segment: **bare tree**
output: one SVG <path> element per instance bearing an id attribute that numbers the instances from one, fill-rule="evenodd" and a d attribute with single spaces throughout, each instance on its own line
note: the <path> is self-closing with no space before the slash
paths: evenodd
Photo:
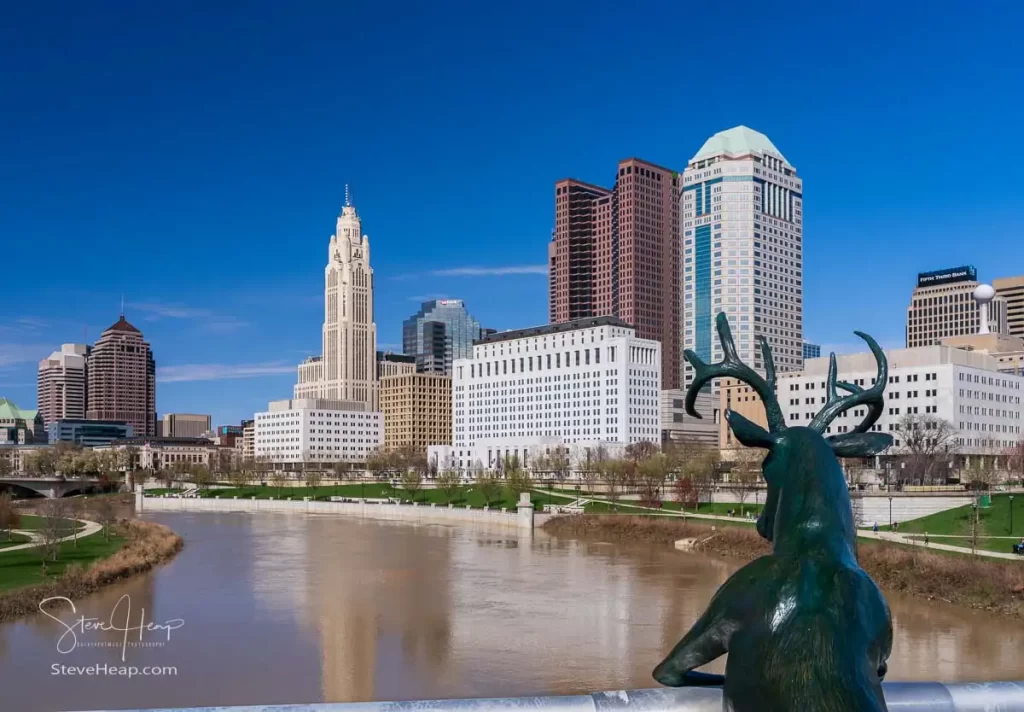
<path id="1" fill-rule="evenodd" d="M 322 476 L 319 469 L 308 469 L 304 474 L 304 480 L 307 488 L 312 488 L 313 492 L 312 498 L 315 500 L 317 496 L 317 490 L 322 480 Z"/>
<path id="2" fill-rule="evenodd" d="M 969 466 L 965 469 L 965 474 L 972 488 L 976 490 L 988 490 L 998 483 L 1000 479 L 999 473 L 993 461 L 995 457 L 982 455 L 983 456 L 972 456 Z"/>
<path id="3" fill-rule="evenodd" d="M 500 483 L 495 473 L 480 466 L 475 473 L 475 483 L 477 488 L 483 497 L 485 502 L 485 508 L 489 508 L 492 500 L 494 500 L 500 488 Z"/>
<path id="4" fill-rule="evenodd" d="M 1009 471 L 1018 482 L 1024 482 L 1024 439 L 1022 439 L 1009 448 L 1006 454 L 1007 467 Z"/>
<path id="5" fill-rule="evenodd" d="M 563 446 L 556 446 L 549 456 L 549 464 L 552 475 L 557 479 L 560 484 L 564 484 L 572 472 L 573 462 L 568 449 Z M 578 455 L 576 461 L 578 467 L 580 456 Z"/>
<path id="6" fill-rule="evenodd" d="M 896 425 L 898 430 L 894 435 L 899 443 L 896 452 L 906 464 L 906 468 L 901 468 L 903 478 L 922 484 L 930 484 L 937 476 L 946 477 L 948 460 L 956 451 L 956 438 L 958 431 L 952 423 L 931 414 L 908 413 L 902 416 Z"/>
<path id="7" fill-rule="evenodd" d="M 449 469 L 445 469 L 438 474 L 437 479 L 437 486 L 444 492 L 446 500 L 446 504 L 450 504 L 454 495 L 458 490 L 461 484 L 461 477 L 457 471 Z"/>
<path id="8" fill-rule="evenodd" d="M 683 511 L 688 507 L 696 510 L 698 506 L 698 494 L 690 475 L 680 475 L 676 477 L 675 486 L 675 493 L 678 500 Z"/>
<path id="9" fill-rule="evenodd" d="M 605 481 L 607 498 L 611 501 L 613 507 L 617 509 L 617 503 L 622 493 L 627 477 L 627 463 L 619 459 L 610 459 L 605 466 Z"/>
<path id="10" fill-rule="evenodd" d="M 283 487 L 287 480 L 284 471 L 275 470 L 271 475 L 270 479 L 272 486 L 277 488 L 279 499 L 281 496 Z"/>
<path id="11" fill-rule="evenodd" d="M 238 467 L 232 469 L 228 474 L 229 483 L 238 490 L 241 490 L 245 485 L 248 482 L 253 463 L 244 460 Z"/>
<path id="12" fill-rule="evenodd" d="M 13 472 L 13 463 L 6 457 L 5 454 L 0 454 L 0 477 L 9 477 Z"/>
<path id="13" fill-rule="evenodd" d="M 110 531 L 117 520 L 117 513 L 115 503 L 109 498 L 102 498 L 97 502 L 93 513 L 101 527 L 104 534 L 105 539 L 109 541 Z"/>
<path id="14" fill-rule="evenodd" d="M 736 452 L 737 458 L 734 462 L 734 469 L 730 478 L 740 507 L 740 515 L 744 515 L 744 504 L 760 479 L 761 468 L 764 458 L 764 451 L 744 447 Z"/>
<path id="15" fill-rule="evenodd" d="M 53 498 L 46 500 L 39 510 L 43 518 L 41 526 L 36 530 L 37 538 L 37 547 L 45 574 L 47 561 L 57 562 L 59 556 L 61 539 L 69 533 L 67 516 L 68 508 L 68 500 L 61 498 Z"/>
<path id="16" fill-rule="evenodd" d="M 12 539 L 12 530 L 21 527 L 21 518 L 20 513 L 13 507 L 13 498 L 9 492 L 3 491 L 0 495 L 0 532 L 6 532 L 8 541 Z"/>
<path id="17" fill-rule="evenodd" d="M 197 464 L 192 471 L 192 481 L 201 489 L 207 489 L 213 480 L 213 476 L 209 468 L 203 464 Z"/>

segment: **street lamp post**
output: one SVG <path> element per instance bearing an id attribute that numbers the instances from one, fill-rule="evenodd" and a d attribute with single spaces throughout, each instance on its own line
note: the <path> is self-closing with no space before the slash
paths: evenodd
<path id="1" fill-rule="evenodd" d="M 1013 505 L 1014 495 L 1009 495 L 1010 511 L 1010 532 L 1009 532 L 1012 537 L 1013 533 Z"/>
<path id="2" fill-rule="evenodd" d="M 894 497 L 890 496 L 888 497 L 889 503 L 889 521 L 890 531 L 892 528 L 892 522 L 893 524 L 892 515 L 892 502 L 893 498 Z"/>

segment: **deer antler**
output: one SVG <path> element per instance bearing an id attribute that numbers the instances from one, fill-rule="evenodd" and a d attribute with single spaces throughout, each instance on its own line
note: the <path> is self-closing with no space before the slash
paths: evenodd
<path id="1" fill-rule="evenodd" d="M 697 395 L 701 387 L 715 378 L 722 377 L 732 377 L 751 386 L 760 397 L 764 405 L 770 432 L 775 433 L 786 429 L 785 420 L 776 396 L 775 389 L 776 376 L 774 363 L 769 346 L 763 336 L 759 336 L 758 340 L 765 363 L 766 376 L 763 377 L 739 359 L 725 312 L 720 312 L 716 319 L 716 326 L 724 354 L 722 362 L 709 365 L 705 363 L 691 350 L 686 350 L 683 355 L 696 371 L 695 379 L 688 389 L 686 400 L 686 412 L 697 419 L 701 417 L 694 408 Z"/>
<path id="2" fill-rule="evenodd" d="M 860 405 L 869 405 L 868 414 L 862 423 L 855 428 L 853 432 L 866 432 L 878 419 L 882 413 L 884 401 L 883 394 L 887 379 L 887 361 L 884 353 L 873 338 L 861 332 L 854 333 L 866 341 L 877 362 L 878 370 L 875 382 L 869 389 L 865 390 L 857 386 L 843 382 L 837 383 L 837 371 L 835 354 L 831 353 L 827 385 L 827 402 L 808 426 L 823 434 L 830 422 L 843 412 Z M 851 393 L 846 396 L 840 396 L 837 391 L 837 386 Z"/>

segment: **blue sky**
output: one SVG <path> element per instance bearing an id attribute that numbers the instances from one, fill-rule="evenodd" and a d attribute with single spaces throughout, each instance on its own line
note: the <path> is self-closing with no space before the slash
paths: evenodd
<path id="1" fill-rule="evenodd" d="M 1020 177 L 1024 60 L 1016 46 L 1024 15 L 1019 3 L 865 3 L 838 11 L 826 3 L 490 3 L 184 2 L 167 5 L 116 1 L 101 3 L 19 3 L 8 7 L 0 31 L 0 258 L 6 283 L 0 309 L 0 393 L 27 408 L 35 402 L 35 364 L 62 342 L 92 340 L 117 317 L 122 293 L 128 317 L 150 340 L 158 362 L 158 411 L 211 412 L 218 423 L 234 422 L 291 393 L 295 362 L 319 350 L 323 275 L 329 237 L 348 182 L 371 242 L 379 342 L 398 346 L 401 322 L 423 297 L 463 298 L 483 324 L 502 330 L 547 320 L 546 248 L 553 222 L 553 182 L 566 175 L 609 185 L 618 160 L 634 155 L 680 170 L 709 134 L 742 123 L 766 133 L 805 178 L 805 335 L 840 350 L 856 343 L 853 329 L 867 330 L 887 345 L 902 345 L 906 303 L 917 271 L 974 263 L 982 279 L 1024 272 L 1024 223 Z"/>

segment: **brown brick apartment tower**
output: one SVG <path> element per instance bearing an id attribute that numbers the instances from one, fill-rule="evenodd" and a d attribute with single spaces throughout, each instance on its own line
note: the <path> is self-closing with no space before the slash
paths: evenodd
<path id="1" fill-rule="evenodd" d="M 635 327 L 637 336 L 662 342 L 662 389 L 680 388 L 681 286 L 679 220 L 679 180 L 676 172 L 633 157 L 619 163 L 615 184 L 611 190 L 568 178 L 555 183 L 556 219 L 552 242 L 549 246 L 549 314 L 552 324 L 592 316 L 616 316 Z"/>
<path id="2" fill-rule="evenodd" d="M 149 344 L 143 340 L 142 333 L 121 316 L 118 321 L 106 329 L 93 347 L 89 360 L 88 377 L 88 402 L 87 419 L 123 421 L 132 426 L 136 436 L 155 436 L 156 413 L 155 400 L 155 363 Z"/>

